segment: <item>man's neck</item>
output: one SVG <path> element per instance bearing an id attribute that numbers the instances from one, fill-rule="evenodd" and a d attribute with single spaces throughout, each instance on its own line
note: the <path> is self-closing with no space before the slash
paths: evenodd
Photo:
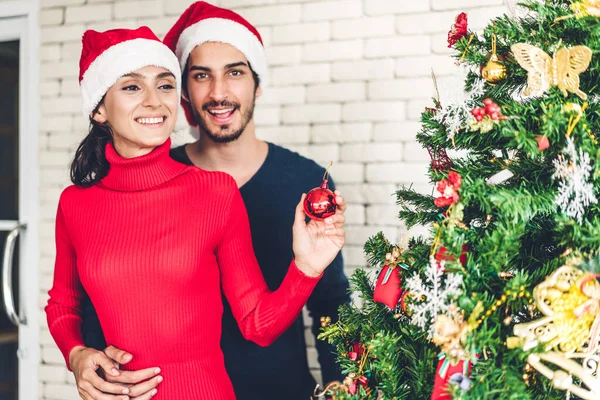
<path id="1" fill-rule="evenodd" d="M 236 181 L 238 188 L 242 186 L 252 178 L 260 168 L 265 160 L 268 152 L 268 146 L 266 142 L 259 140 L 256 136 L 253 122 L 251 122 L 237 140 L 227 143 L 216 143 L 206 135 L 201 133 L 199 138 L 196 142 L 188 144 L 186 147 L 187 154 L 194 165 L 205 170 L 214 171 L 221 171 L 230 174 Z"/>

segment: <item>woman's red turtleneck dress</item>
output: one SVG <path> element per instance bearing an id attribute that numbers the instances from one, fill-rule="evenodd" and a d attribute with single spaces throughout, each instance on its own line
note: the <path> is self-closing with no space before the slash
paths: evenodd
<path id="1" fill-rule="evenodd" d="M 222 172 L 210 172 L 178 163 L 169 157 L 170 139 L 145 156 L 129 159 L 121 158 L 110 143 L 106 148 L 106 157 L 110 164 L 109 174 L 91 188 L 69 187 L 61 194 L 56 221 L 56 260 L 53 286 L 46 310 L 50 331 L 66 360 L 73 346 L 83 345 L 81 330 L 81 300 L 84 290 L 88 293 L 97 312 L 108 344 L 130 352 L 134 359 L 123 368 L 133 370 L 160 366 L 163 380 L 154 399 L 227 400 L 236 398 L 226 372 L 220 347 L 222 306 L 221 293 L 226 294 L 244 337 L 267 346 L 287 329 L 298 315 L 318 280 L 305 275 L 291 262 L 287 275 L 278 290 L 269 292 L 253 252 L 249 224 L 242 198 L 232 177 Z"/>

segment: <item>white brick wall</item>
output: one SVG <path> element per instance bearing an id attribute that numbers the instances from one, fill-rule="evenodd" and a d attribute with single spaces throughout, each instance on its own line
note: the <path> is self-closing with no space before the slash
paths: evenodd
<path id="1" fill-rule="evenodd" d="M 456 13 L 468 11 L 470 28 L 480 29 L 490 18 L 506 11 L 500 0 L 212 0 L 215 4 L 236 10 L 260 30 L 271 66 L 271 87 L 264 91 L 256 109 L 257 132 L 259 137 L 291 148 L 324 164 L 331 160 L 335 161 L 331 172 L 349 203 L 347 236 L 348 242 L 343 252 L 348 273 L 365 264 L 362 245 L 368 237 L 382 230 L 394 241 L 406 229 L 396 218 L 398 212 L 393 193 L 400 185 L 413 183 L 416 190 L 431 191 L 425 175 L 429 159 L 428 154 L 415 142 L 420 112 L 434 94 L 429 74 L 432 67 L 440 80 L 458 73 L 446 44 L 446 35 Z M 78 143 L 87 131 L 87 123 L 81 115 L 77 81 L 81 34 L 88 28 L 101 30 L 147 24 L 162 36 L 192 0 L 40 0 L 41 117 L 40 126 L 40 212 L 41 216 L 40 307 L 44 307 L 52 277 L 54 250 L 53 235 L 55 210 L 60 192 L 69 182 L 67 166 Z M 39 369 L 42 398 L 50 400 L 78 399 L 71 376 L 64 367 L 63 360 L 47 330 L 44 317 L 40 331 L 42 362 Z M 314 373 L 319 372 L 314 348 L 307 353 Z M 315 344 L 311 334 L 307 333 L 309 344 Z"/>

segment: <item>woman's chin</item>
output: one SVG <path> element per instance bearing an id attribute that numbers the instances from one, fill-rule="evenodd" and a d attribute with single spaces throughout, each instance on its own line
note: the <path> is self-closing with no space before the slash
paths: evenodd
<path id="1" fill-rule="evenodd" d="M 165 142 L 170 136 L 173 130 L 161 129 L 160 131 L 156 130 L 145 130 L 139 134 L 140 139 L 139 143 L 144 147 L 154 147 L 159 146 Z"/>

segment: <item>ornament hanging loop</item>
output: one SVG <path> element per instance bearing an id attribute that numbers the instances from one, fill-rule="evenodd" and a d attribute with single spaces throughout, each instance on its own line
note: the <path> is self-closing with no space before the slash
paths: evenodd
<path id="1" fill-rule="evenodd" d="M 333 161 L 330 161 L 330 162 L 328 166 L 325 171 L 325 172 L 323 176 L 323 181 L 327 181 L 328 176 L 328 172 L 332 165 L 333 165 Z"/>
<path id="2" fill-rule="evenodd" d="M 475 36 L 475 34 L 471 34 L 467 43 L 464 50 L 459 59 L 456 63 L 456 65 L 459 65 L 466 55 L 470 45 L 472 42 Z"/>

